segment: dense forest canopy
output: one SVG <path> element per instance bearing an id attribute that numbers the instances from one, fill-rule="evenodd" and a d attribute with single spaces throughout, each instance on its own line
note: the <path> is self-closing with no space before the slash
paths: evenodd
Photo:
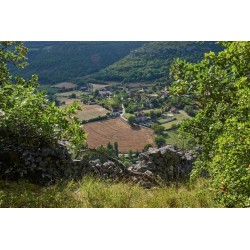
<path id="1" fill-rule="evenodd" d="M 175 58 L 180 58 L 185 59 L 191 62 L 196 62 L 201 59 L 204 52 L 214 51 L 217 52 L 223 48 L 214 42 L 205 42 L 201 43 L 197 42 L 150 42 L 145 44 L 139 48 L 132 51 L 125 57 L 106 68 L 101 70 L 97 73 L 93 74 L 93 77 L 99 80 L 108 80 L 128 82 L 158 81 L 171 82 L 169 75 L 169 70 L 170 66 Z"/>
<path id="2" fill-rule="evenodd" d="M 33 74 L 39 74 L 39 84 L 52 84 L 64 81 L 72 81 L 76 83 L 83 84 L 87 82 L 98 81 L 102 82 L 107 81 L 139 82 L 150 81 L 169 81 L 169 68 L 174 58 L 179 57 L 190 61 L 195 62 L 201 59 L 204 52 L 215 51 L 221 50 L 220 46 L 214 42 L 206 42 L 202 43 L 192 42 L 137 42 L 133 41 L 127 42 L 55 42 L 23 42 L 28 49 L 27 58 L 29 66 L 21 71 L 14 68 L 12 68 L 13 73 L 28 78 Z"/>
<path id="3" fill-rule="evenodd" d="M 29 78 L 33 74 L 38 74 L 40 84 L 50 84 L 57 83 L 61 81 L 68 81 L 72 80 L 82 82 L 81 76 L 82 77 L 95 72 L 110 65 L 130 53 L 130 51 L 144 44 L 146 42 L 65 42 L 61 41 L 41 42 L 24 42 L 24 45 L 28 48 L 27 61 L 30 64 L 24 70 L 18 71 L 14 68 L 12 69 L 15 74 L 20 74 L 24 77 Z"/>

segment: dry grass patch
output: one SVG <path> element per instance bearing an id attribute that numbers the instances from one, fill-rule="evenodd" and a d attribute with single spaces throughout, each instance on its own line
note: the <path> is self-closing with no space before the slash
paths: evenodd
<path id="1" fill-rule="evenodd" d="M 51 86 L 52 87 L 62 89 L 67 89 L 76 88 L 77 86 L 78 85 L 70 82 L 61 82 L 63 83 L 59 83 Z"/>

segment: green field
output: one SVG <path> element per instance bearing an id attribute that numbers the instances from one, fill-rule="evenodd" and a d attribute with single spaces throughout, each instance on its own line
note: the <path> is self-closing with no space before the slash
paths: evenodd
<path id="1" fill-rule="evenodd" d="M 81 91 L 69 91 L 67 92 L 61 92 L 56 94 L 57 97 L 68 97 L 72 95 L 72 94 L 76 94 L 76 97 L 80 98 L 79 97 L 84 93 Z"/>
<path id="2" fill-rule="evenodd" d="M 179 143 L 179 138 L 177 133 L 176 130 L 168 130 L 170 131 L 166 131 L 167 136 L 165 137 L 166 141 L 166 144 L 170 144 L 175 145 L 177 146 Z"/>
<path id="3" fill-rule="evenodd" d="M 146 114 L 148 114 L 152 111 L 157 112 L 157 111 L 161 111 L 161 109 L 147 109 L 149 110 L 144 110 L 142 111 Z"/>
<path id="4" fill-rule="evenodd" d="M 132 116 L 134 116 L 134 114 L 126 113 L 122 116 L 127 119 Z"/>
<path id="5" fill-rule="evenodd" d="M 46 91 L 47 94 L 56 94 L 58 91 L 59 90 L 50 86 L 52 85 L 40 85 L 39 88 L 41 91 Z"/>
<path id="6" fill-rule="evenodd" d="M 180 113 L 178 114 L 174 114 L 174 116 L 173 117 L 177 119 L 175 120 L 161 125 L 165 127 L 165 129 L 170 129 L 173 124 L 179 125 L 177 124 L 179 124 L 185 119 L 189 119 L 192 117 L 188 116 L 188 114 L 187 113 L 181 110 L 180 109 Z"/>

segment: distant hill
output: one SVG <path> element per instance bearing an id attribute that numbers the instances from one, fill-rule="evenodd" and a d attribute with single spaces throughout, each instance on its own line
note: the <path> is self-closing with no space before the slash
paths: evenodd
<path id="1" fill-rule="evenodd" d="M 182 58 L 187 60 L 193 62 L 200 60 L 205 52 L 213 51 L 217 52 L 221 50 L 220 46 L 214 42 L 205 42 L 201 43 L 197 42 L 150 42 L 146 43 L 139 48 L 132 50 L 129 55 L 128 55 L 111 65 L 106 68 L 101 70 L 97 73 L 93 74 L 91 77 L 98 80 L 111 81 L 135 82 L 152 81 L 169 81 L 169 68 L 175 58 Z"/>
<path id="2" fill-rule="evenodd" d="M 61 41 L 57 42 L 52 41 L 46 42 L 42 42 L 23 42 L 29 48 L 28 55 L 27 54 L 29 66 L 20 71 L 14 68 L 13 73 L 21 75 L 25 77 L 29 77 L 33 74 L 38 74 L 40 84 L 53 84 L 61 82 L 69 81 L 80 84 L 96 81 L 95 83 L 109 81 L 138 82 L 157 81 L 170 81 L 169 76 L 169 68 L 174 59 L 178 57 L 194 62 L 202 58 L 204 52 L 217 51 L 222 49 L 214 42 L 205 42 L 201 43 L 195 42 L 134 42 L 99 42 L 65 42 Z"/>
<path id="3" fill-rule="evenodd" d="M 100 70 L 114 63 L 130 53 L 130 51 L 142 46 L 145 42 L 61 42 L 50 42 L 23 42 L 28 47 L 29 51 L 27 56 L 29 65 L 28 67 L 21 71 L 14 69 L 12 73 L 18 73 L 25 77 L 29 77 L 33 74 L 39 74 L 39 82 L 42 84 L 51 84 L 63 81 L 69 81 L 82 82 L 82 77 Z"/>

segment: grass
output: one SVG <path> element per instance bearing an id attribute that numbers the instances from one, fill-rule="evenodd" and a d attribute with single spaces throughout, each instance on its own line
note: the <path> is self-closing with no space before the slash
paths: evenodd
<path id="1" fill-rule="evenodd" d="M 50 87 L 52 86 L 50 85 L 40 85 L 39 88 L 41 91 L 46 91 L 47 94 L 56 94 L 58 91 L 58 89 Z"/>
<path id="2" fill-rule="evenodd" d="M 169 187 L 154 188 L 149 190 L 143 188 L 138 185 L 133 185 L 132 183 L 120 182 L 103 181 L 90 177 L 85 177 L 81 182 L 71 182 L 66 185 L 56 185 L 48 187 L 41 187 L 28 183 L 21 183 L 0 181 L 0 207 L 37 207 L 41 208 L 46 207 L 91 208 L 166 208 L 189 207 L 214 207 L 212 192 L 206 188 L 207 180 L 201 178 L 195 185 L 183 184 L 177 189 L 174 185 Z"/>
<path id="3" fill-rule="evenodd" d="M 176 125 L 181 123 L 184 119 L 189 119 L 192 117 L 188 116 L 188 114 L 182 110 L 181 109 L 179 114 L 174 114 L 173 118 L 174 117 L 177 119 L 175 120 L 161 125 L 165 127 L 165 129 L 170 129 L 173 124 L 177 124 Z"/>
<path id="4" fill-rule="evenodd" d="M 67 92 L 61 92 L 56 94 L 57 97 L 68 97 L 72 95 L 73 94 L 77 95 L 75 96 L 79 98 L 83 93 L 82 91 L 69 91 Z"/>
<path id="5" fill-rule="evenodd" d="M 144 110 L 142 111 L 146 114 L 148 114 L 152 111 L 157 112 L 162 110 L 160 109 L 146 109 L 148 110 Z"/>
<path id="6" fill-rule="evenodd" d="M 168 144 L 177 145 L 179 140 L 178 135 L 176 132 L 176 130 L 168 130 L 170 131 L 166 131 L 167 135 L 169 135 L 165 138 L 166 140 L 166 144 Z"/>
<path id="7" fill-rule="evenodd" d="M 128 119 L 129 117 L 134 116 L 136 116 L 134 114 L 126 113 L 122 116 L 124 116 L 124 118 Z"/>

